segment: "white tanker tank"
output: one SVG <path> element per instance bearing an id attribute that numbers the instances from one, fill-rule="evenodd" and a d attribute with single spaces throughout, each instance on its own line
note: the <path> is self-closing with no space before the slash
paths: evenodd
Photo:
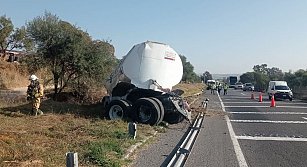
<path id="1" fill-rule="evenodd" d="M 110 96 L 103 97 L 103 103 L 106 109 L 106 116 L 111 119 L 120 119 L 127 118 L 137 122 L 153 125 L 159 124 L 163 120 L 169 123 L 177 123 L 183 120 L 184 118 L 191 119 L 191 114 L 188 109 L 187 104 L 180 96 L 184 91 L 172 91 L 172 87 L 180 82 L 183 74 L 183 68 L 181 60 L 178 54 L 168 45 L 156 42 L 147 41 L 134 46 L 122 60 L 118 66 L 110 76 L 106 83 L 106 87 Z"/>

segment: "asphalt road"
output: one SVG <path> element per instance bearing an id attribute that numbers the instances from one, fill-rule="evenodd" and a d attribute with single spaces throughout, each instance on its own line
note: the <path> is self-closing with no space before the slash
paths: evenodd
<path id="1" fill-rule="evenodd" d="M 276 101 L 276 107 L 270 107 L 271 102 L 265 94 L 263 97 L 263 102 L 258 102 L 259 93 L 254 93 L 255 99 L 251 99 L 251 92 L 239 90 L 230 89 L 227 95 L 213 95 L 207 90 L 203 96 L 203 100 L 205 97 L 210 99 L 207 113 L 200 131 L 190 154 L 184 166 L 192 167 L 203 166 L 216 167 L 233 166 L 266 167 L 307 166 L 307 103 L 295 99 L 291 102 L 287 100 L 283 101 Z M 160 138 L 157 142 L 137 154 L 137 157 L 132 166 L 163 166 L 163 163 L 168 156 L 182 137 L 187 127 L 184 123 L 183 124 L 175 125 L 164 134 Z"/>
<path id="2" fill-rule="evenodd" d="M 192 150 L 184 166 L 191 167 L 234 167 L 239 165 L 236 158 L 234 149 L 225 119 L 224 115 L 219 98 L 216 93 L 214 96 L 210 91 L 206 91 L 204 95 L 205 98 L 209 98 L 209 102 L 208 106 L 207 113 L 204 120 L 201 131 L 199 133 Z"/>
<path id="3" fill-rule="evenodd" d="M 255 99 L 251 99 L 251 92 L 244 92 L 241 90 L 230 90 L 228 96 L 221 96 L 221 99 L 232 126 L 236 140 L 238 141 L 240 148 L 238 154 L 242 156 L 238 160 L 245 160 L 247 166 L 254 167 L 259 167 L 268 166 L 272 167 L 289 166 L 307 166 L 307 103 L 297 100 L 291 102 L 287 100 L 280 101 L 276 101 L 276 107 L 271 107 L 271 101 L 269 101 L 267 96 L 263 96 L 264 102 L 258 102 L 259 93 L 254 94 Z"/>

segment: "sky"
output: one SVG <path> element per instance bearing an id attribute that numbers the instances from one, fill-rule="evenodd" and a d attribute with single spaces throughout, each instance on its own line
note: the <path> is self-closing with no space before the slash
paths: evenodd
<path id="1" fill-rule="evenodd" d="M 141 0 L 64 0 L 0 0 L 0 15 L 5 15 L 11 19 L 16 28 L 22 26 L 34 18 L 43 15 L 45 11 L 55 14 L 62 20 L 67 21 L 88 32 L 93 39 L 108 40 L 115 48 L 115 54 L 117 58 L 122 58 L 136 44 L 149 40 L 168 44 L 179 54 L 184 55 L 194 67 L 194 71 L 198 74 L 208 71 L 212 74 L 240 74 L 251 71 L 254 65 L 267 64 L 269 68 L 276 67 L 286 72 L 301 69 L 307 70 L 307 0 L 301 0 L 189 0 L 154 0 L 149 1 Z"/>

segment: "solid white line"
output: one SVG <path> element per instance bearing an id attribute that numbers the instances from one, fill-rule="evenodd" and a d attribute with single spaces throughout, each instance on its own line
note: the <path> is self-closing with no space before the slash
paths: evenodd
<path id="1" fill-rule="evenodd" d="M 226 108 L 270 108 L 270 106 L 223 106 Z M 301 106 L 276 106 L 275 108 L 286 108 L 301 109 L 307 109 L 307 107 Z M 271 107 L 273 108 L 275 107 Z"/>
<path id="2" fill-rule="evenodd" d="M 235 133 L 233 129 L 229 118 L 228 115 L 225 115 L 226 122 L 228 127 L 229 132 L 234 148 L 235 153 L 240 167 L 248 167 L 248 165 L 247 164 L 244 156 L 238 141 L 235 135 Z M 225 113 L 226 111 L 224 105 L 219 95 L 218 96 L 221 103 L 222 109 Z"/>
<path id="3" fill-rule="evenodd" d="M 255 136 L 257 137 L 251 136 L 236 136 L 237 139 L 242 140 L 256 140 L 260 141 L 258 140 L 263 141 L 288 141 L 303 142 L 307 142 L 307 138 L 300 138 L 284 137 L 259 137 Z"/>
<path id="4" fill-rule="evenodd" d="M 244 97 L 240 96 L 234 97 L 228 97 L 230 96 L 227 97 L 223 96 L 223 99 L 251 99 L 251 97 Z"/>
<path id="5" fill-rule="evenodd" d="M 300 109 L 307 109 L 307 107 L 303 106 L 275 106 L 278 108 L 287 108 Z"/>
<path id="6" fill-rule="evenodd" d="M 258 104 L 265 103 L 272 103 L 270 102 L 260 102 L 256 101 L 246 102 L 241 102 L 235 101 L 237 102 L 224 102 L 225 104 L 229 104 L 227 103 L 232 104 L 241 104 L 239 103 L 245 104 L 246 103 L 247 104 L 252 103 L 250 104 L 260 103 Z"/>
<path id="7" fill-rule="evenodd" d="M 307 120 L 307 118 L 305 117 L 301 117 L 306 120 Z"/>
<path id="8" fill-rule="evenodd" d="M 230 120 L 231 122 L 246 123 L 281 123 L 296 124 L 307 124 L 307 121 L 280 121 L 264 120 Z"/>
<path id="9" fill-rule="evenodd" d="M 268 101 L 259 102 L 255 100 L 256 101 L 246 101 L 242 102 L 236 101 L 224 102 L 224 104 L 238 104 L 243 103 L 241 104 L 246 104 L 253 103 L 251 104 L 259 103 L 257 104 L 266 103 L 270 103 L 272 102 Z M 299 104 L 303 105 L 307 105 L 307 103 L 289 103 L 287 104 L 294 105 L 301 105 Z M 288 103 L 282 103 L 276 102 L 277 104 L 281 104 L 285 105 Z M 303 107 L 305 106 L 300 106 Z"/>
<path id="10" fill-rule="evenodd" d="M 291 115 L 307 115 L 307 111 L 306 113 L 298 112 L 229 112 L 227 113 L 236 114 L 270 114 L 268 115 L 273 114 L 280 115 L 278 114 L 284 115 L 282 114 Z M 301 117 L 304 118 L 306 117 Z"/>
<path id="11" fill-rule="evenodd" d="M 226 108 L 268 108 L 271 106 L 262 106 L 258 105 L 260 106 L 223 106 Z"/>

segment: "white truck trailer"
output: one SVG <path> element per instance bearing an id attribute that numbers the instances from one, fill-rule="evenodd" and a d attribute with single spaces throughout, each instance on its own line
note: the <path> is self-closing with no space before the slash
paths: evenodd
<path id="1" fill-rule="evenodd" d="M 158 125 L 162 120 L 172 124 L 180 122 L 185 118 L 191 121 L 191 114 L 188 108 L 187 102 L 180 96 L 183 92 L 182 90 L 172 90 L 172 87 L 180 82 L 183 74 L 183 68 L 181 60 L 178 54 L 168 45 L 156 42 L 148 41 L 135 45 L 121 61 L 117 68 L 116 68 L 107 81 L 106 86 L 109 96 L 105 96 L 102 101 L 106 111 L 106 116 L 111 119 L 123 119 L 128 118 L 136 122 L 153 125 Z"/>

